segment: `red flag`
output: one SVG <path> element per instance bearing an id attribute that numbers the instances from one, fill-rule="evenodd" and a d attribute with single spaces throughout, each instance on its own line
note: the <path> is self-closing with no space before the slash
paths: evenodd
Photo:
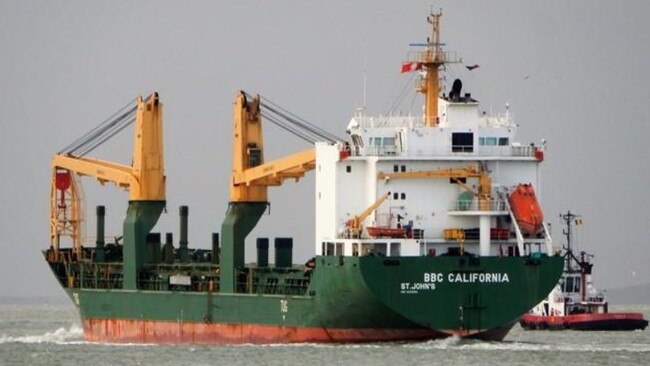
<path id="1" fill-rule="evenodd" d="M 423 64 L 419 62 L 406 61 L 402 63 L 401 73 L 405 73 L 415 71 L 421 70 L 423 65 Z"/>

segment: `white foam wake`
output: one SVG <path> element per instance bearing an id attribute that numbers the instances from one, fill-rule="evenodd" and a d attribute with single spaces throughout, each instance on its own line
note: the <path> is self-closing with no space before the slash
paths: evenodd
<path id="1" fill-rule="evenodd" d="M 650 352 L 650 345 L 638 343 L 618 344 L 614 345 L 602 344 L 552 344 L 534 343 L 503 341 L 492 341 L 466 340 L 455 337 L 451 337 L 445 339 L 435 340 L 422 343 L 406 344 L 404 347 L 428 350 L 443 350 L 450 349 L 465 350 L 488 351 L 524 351 L 528 352 L 533 351 L 570 352 L 610 352 L 614 351 L 625 352 Z"/>
<path id="2" fill-rule="evenodd" d="M 59 328 L 52 332 L 46 332 L 45 334 L 37 335 L 13 336 L 4 335 L 0 336 L 0 344 L 11 343 L 55 343 L 59 344 L 78 343 L 83 341 L 83 329 L 77 325 L 72 325 L 69 329 Z"/>

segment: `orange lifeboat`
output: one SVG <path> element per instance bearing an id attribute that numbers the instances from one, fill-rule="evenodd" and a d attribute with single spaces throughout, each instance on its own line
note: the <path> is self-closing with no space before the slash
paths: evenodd
<path id="1" fill-rule="evenodd" d="M 389 238 L 407 238 L 407 228 L 400 228 L 378 227 L 367 227 L 368 235 L 374 238 L 388 237 Z"/>
<path id="2" fill-rule="evenodd" d="M 517 222 L 524 235 L 534 235 L 541 229 L 543 221 L 543 213 L 536 197 L 533 186 L 530 184 L 519 184 L 511 193 L 509 197 L 509 202 L 514 215 Z"/>

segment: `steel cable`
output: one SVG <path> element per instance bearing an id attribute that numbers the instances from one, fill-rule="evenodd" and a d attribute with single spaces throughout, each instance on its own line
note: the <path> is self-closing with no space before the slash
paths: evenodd
<path id="1" fill-rule="evenodd" d="M 302 139 L 311 143 L 324 140 L 331 142 L 340 141 L 344 140 L 335 135 L 330 133 L 287 110 L 276 103 L 266 98 L 260 98 L 260 107 L 262 116 L 274 124 Z M 247 98 L 255 98 L 247 93 L 244 93 Z"/>
<path id="2" fill-rule="evenodd" d="M 135 106 L 133 109 L 125 113 L 106 126 L 100 131 L 85 141 L 79 146 L 67 152 L 73 154 L 77 153 L 78 156 L 83 156 L 98 147 L 109 139 L 113 137 L 116 133 L 121 131 L 135 121 L 134 113 L 137 108 Z"/>
<path id="3" fill-rule="evenodd" d="M 107 127 L 109 125 L 113 124 L 117 115 L 134 104 L 136 100 L 132 100 L 92 129 L 82 136 L 73 142 L 62 149 L 59 153 L 70 153 L 76 150 L 83 145 L 87 144 L 89 140 L 93 140 L 103 133 Z M 134 107 L 126 113 L 131 113 L 136 109 Z M 122 118 L 124 114 L 118 118 L 118 120 Z"/>

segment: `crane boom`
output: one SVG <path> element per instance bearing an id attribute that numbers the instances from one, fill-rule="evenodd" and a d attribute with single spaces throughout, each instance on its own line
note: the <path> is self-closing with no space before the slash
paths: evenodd
<path id="1" fill-rule="evenodd" d="M 418 171 L 406 172 L 395 172 L 391 173 L 383 172 L 378 173 L 378 179 L 421 179 L 450 178 L 478 197 L 479 201 L 479 209 L 482 211 L 487 211 L 490 209 L 491 189 L 491 179 L 487 172 L 480 167 L 468 166 L 463 168 Z M 478 192 L 459 180 L 463 178 L 477 178 L 479 182 L 479 187 Z"/>
<path id="2" fill-rule="evenodd" d="M 50 235 L 51 245 L 57 254 L 61 236 L 69 236 L 72 242 L 74 252 L 81 257 L 81 224 L 84 220 L 77 176 L 90 176 L 95 178 L 102 184 L 110 182 L 129 191 L 129 202 L 164 202 L 166 198 L 163 153 L 162 128 L 162 105 L 156 92 L 145 100 L 140 96 L 136 99 L 137 105 L 135 121 L 132 166 L 128 166 L 93 158 L 75 156 L 71 154 L 59 153 L 53 157 L 51 164 L 53 174 L 51 194 L 50 223 Z"/>
<path id="3" fill-rule="evenodd" d="M 80 157 L 74 157 L 58 154 L 54 156 L 51 164 L 54 169 L 64 169 L 75 173 L 79 176 L 90 176 L 95 178 L 102 184 L 107 182 L 111 182 L 122 188 L 128 189 L 135 185 L 137 186 L 138 182 L 134 178 L 131 167 L 126 166 L 96 159 Z"/>
<path id="4" fill-rule="evenodd" d="M 162 106 L 157 93 L 153 93 L 145 102 L 140 95 L 137 99 L 137 109 L 134 133 L 134 146 L 132 162 L 132 167 L 102 160 L 59 153 L 54 156 L 51 165 L 53 169 L 65 169 L 81 176 L 90 176 L 96 178 L 100 183 L 111 182 L 118 186 L 129 190 L 129 200 L 136 201 L 165 200 L 165 185 L 162 132 Z"/>
<path id="5" fill-rule="evenodd" d="M 361 213 L 348 220 L 347 227 L 353 237 L 357 237 L 361 233 L 362 227 L 361 223 L 373 212 L 384 202 L 389 198 L 391 193 L 387 191 L 387 193 L 377 199 L 372 205 L 367 208 Z"/>
<path id="6" fill-rule="evenodd" d="M 309 149 L 295 154 L 244 170 L 233 175 L 233 185 L 260 186 L 274 186 L 281 185 L 284 180 L 291 178 L 298 180 L 303 177 L 307 171 L 314 169 L 316 156 L 315 149 Z"/>

